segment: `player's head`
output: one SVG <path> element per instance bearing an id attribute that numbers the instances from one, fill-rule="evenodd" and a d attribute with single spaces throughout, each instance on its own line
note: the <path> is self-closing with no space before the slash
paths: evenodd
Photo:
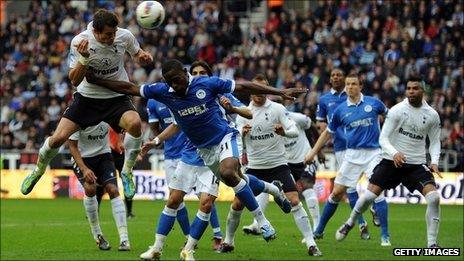
<path id="1" fill-rule="evenodd" d="M 266 95 L 264 94 L 260 94 L 256 95 L 250 95 L 251 99 L 255 105 L 259 107 L 260 106 L 264 105 L 266 101 Z M 257 74 L 252 80 L 252 82 L 258 83 L 260 84 L 269 85 L 269 84 L 266 78 L 263 74 Z"/>
<path id="2" fill-rule="evenodd" d="M 419 107 L 423 104 L 422 103 L 424 92 L 425 84 L 421 78 L 417 76 L 412 76 L 407 80 L 406 89 L 406 95 L 410 104 L 415 107 Z"/>
<path id="3" fill-rule="evenodd" d="M 330 78 L 330 83 L 332 87 L 338 91 L 341 91 L 344 87 L 345 81 L 345 77 L 344 72 L 340 69 L 336 68 L 331 71 Z"/>
<path id="4" fill-rule="evenodd" d="M 109 45 L 113 44 L 116 34 L 118 23 L 118 19 L 116 15 L 112 12 L 106 10 L 100 9 L 94 14 L 93 23 L 93 28 L 94 28 L 93 32 L 97 41 L 101 43 Z"/>
<path id="5" fill-rule="evenodd" d="M 189 82 L 187 70 L 185 69 L 183 65 L 180 61 L 175 59 L 172 59 L 165 62 L 162 66 L 162 73 L 163 77 L 168 85 L 173 88 L 177 95 L 184 96 L 186 92 Z"/>
<path id="6" fill-rule="evenodd" d="M 211 67 L 207 63 L 203 61 L 197 60 L 198 61 L 194 61 L 191 66 L 189 71 L 190 73 L 193 77 L 202 76 L 212 76 L 212 71 Z"/>
<path id="7" fill-rule="evenodd" d="M 353 73 L 346 76 L 345 81 L 345 90 L 348 96 L 351 97 L 355 97 L 360 96 L 363 85 L 362 79 L 360 78 L 358 74 Z"/>

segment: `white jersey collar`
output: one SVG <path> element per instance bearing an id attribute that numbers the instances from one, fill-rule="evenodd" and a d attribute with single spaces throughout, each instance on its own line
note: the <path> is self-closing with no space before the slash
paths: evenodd
<path id="1" fill-rule="evenodd" d="M 253 101 L 250 102 L 250 106 L 251 105 L 256 108 L 265 107 L 269 107 L 271 104 L 271 102 L 267 97 L 266 100 L 264 104 L 262 105 L 264 106 L 259 106 L 259 107 L 255 105 Z"/>
<path id="2" fill-rule="evenodd" d="M 363 102 L 364 102 L 364 95 L 361 93 L 360 99 L 357 104 L 356 104 L 352 102 L 351 102 L 349 98 L 347 98 L 347 105 L 350 106 L 357 106 Z"/>
<path id="3" fill-rule="evenodd" d="M 331 88 L 330 91 L 332 95 L 338 94 L 338 96 L 341 96 L 344 92 L 345 94 L 345 92 L 344 88 L 339 94 L 334 88 Z"/>

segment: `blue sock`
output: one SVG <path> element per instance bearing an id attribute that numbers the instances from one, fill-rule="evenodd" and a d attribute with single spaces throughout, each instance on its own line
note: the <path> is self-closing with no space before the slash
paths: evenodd
<path id="1" fill-rule="evenodd" d="M 197 214 L 191 225 L 190 230 L 190 236 L 195 239 L 198 240 L 200 239 L 206 229 L 208 225 L 211 213 L 205 213 L 199 210 L 198 210 Z"/>
<path id="2" fill-rule="evenodd" d="M 177 215 L 176 217 L 179 224 L 185 236 L 189 235 L 190 227 L 189 221 L 188 212 L 185 206 L 184 202 L 183 201 L 177 210 Z"/>
<path id="3" fill-rule="evenodd" d="M 245 180 L 241 179 L 239 183 L 234 187 L 233 187 L 235 194 L 235 195 L 241 202 L 249 211 L 253 211 L 256 210 L 259 206 L 250 187 L 248 185 Z"/>
<path id="4" fill-rule="evenodd" d="M 245 175 L 248 180 L 247 181 L 249 186 L 253 192 L 254 195 L 258 195 L 264 191 L 265 187 L 264 182 L 261 180 L 252 175 L 246 174 Z"/>
<path id="5" fill-rule="evenodd" d="M 385 199 L 381 200 L 383 201 L 378 202 L 374 202 L 374 208 L 379 218 L 381 229 L 381 234 L 383 237 L 387 237 L 389 236 L 388 227 L 388 205 Z"/>
<path id="6" fill-rule="evenodd" d="M 169 208 L 166 205 L 165 207 L 161 214 L 159 218 L 157 229 L 157 234 L 166 235 L 164 236 L 168 235 L 172 228 L 174 224 L 176 218 L 176 214 L 177 210 Z"/>
<path id="7" fill-rule="evenodd" d="M 338 206 L 338 202 L 336 203 L 332 201 L 330 195 L 329 198 L 326 203 L 323 210 L 318 226 L 316 229 L 315 233 L 318 234 L 322 234 L 324 230 L 326 225 L 335 212 Z"/>
<path id="8" fill-rule="evenodd" d="M 214 237 L 221 237 L 222 239 L 222 235 L 219 222 L 218 216 L 215 205 L 213 202 L 213 206 L 211 211 L 210 222 L 212 229 L 213 227 Z"/>
<path id="9" fill-rule="evenodd" d="M 349 193 L 347 193 L 349 201 L 349 203 L 351 207 L 351 209 L 353 209 L 359 197 L 359 196 L 356 190 L 355 192 Z M 360 225 L 365 223 L 365 220 L 363 216 L 361 214 L 358 218 L 358 224 Z"/>

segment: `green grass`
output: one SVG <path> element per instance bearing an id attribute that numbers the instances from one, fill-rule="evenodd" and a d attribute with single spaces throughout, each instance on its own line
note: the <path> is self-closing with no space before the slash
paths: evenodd
<path id="1" fill-rule="evenodd" d="M 164 205 L 163 201 L 134 201 L 134 210 L 136 218 L 128 221 L 132 252 L 118 252 L 117 247 L 119 240 L 112 216 L 109 201 L 104 201 L 100 212 L 102 229 L 113 248 L 109 251 L 99 251 L 92 239 L 89 226 L 85 216 L 82 202 L 77 200 L 58 199 L 56 200 L 1 200 L 1 260 L 34 260 L 137 260 L 139 254 L 145 251 L 153 242 L 157 218 Z M 393 259 L 392 248 L 397 247 L 424 247 L 426 243 L 425 223 L 424 219 L 425 205 L 390 205 L 389 220 L 391 239 L 393 247 L 380 247 L 379 229 L 371 225 L 370 228 L 372 240 L 362 241 L 357 231 L 352 231 L 349 237 L 342 243 L 336 242 L 334 238 L 335 231 L 349 213 L 348 204 L 341 204 L 337 212 L 327 226 L 324 239 L 317 242 L 324 255 L 321 259 L 381 260 Z M 298 260 L 308 259 L 304 245 L 300 243 L 301 237 L 291 215 L 284 215 L 274 204 L 270 204 L 266 214 L 276 229 L 278 238 L 267 244 L 261 237 L 244 235 L 241 230 L 237 232 L 235 242 L 236 250 L 229 254 L 216 254 L 211 249 L 212 230 L 208 228 L 195 254 L 196 259 L 207 260 Z M 439 237 L 441 247 L 463 247 L 463 206 L 442 206 L 442 212 Z M 184 241 L 177 223 L 166 242 L 162 258 L 166 260 L 179 260 L 179 250 Z M 230 203 L 220 202 L 217 205 L 223 231 L 225 231 L 225 219 Z M 198 202 L 187 202 L 191 221 L 196 212 Z M 250 223 L 250 213 L 243 212 L 241 226 Z M 446 259 L 462 259 L 462 257 L 446 257 Z M 370 224 L 372 217 L 366 216 Z M 427 259 L 438 259 L 431 257 Z"/>

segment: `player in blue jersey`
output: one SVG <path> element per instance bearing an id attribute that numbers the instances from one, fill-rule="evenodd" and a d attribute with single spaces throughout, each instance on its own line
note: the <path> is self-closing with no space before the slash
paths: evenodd
<path id="1" fill-rule="evenodd" d="M 339 69 L 335 69 L 331 71 L 330 80 L 331 90 L 327 93 L 320 97 L 318 106 L 317 107 L 316 118 L 318 122 L 318 126 L 322 132 L 326 129 L 327 125 L 335 110 L 341 103 L 346 102 L 347 95 L 344 89 L 345 87 L 345 77 L 343 71 Z M 335 154 L 336 164 L 336 169 L 339 169 L 343 160 L 346 148 L 346 144 L 345 135 L 342 128 L 340 128 L 332 135 L 333 139 L 333 149 Z M 322 217 L 317 221 L 322 220 L 322 223 L 320 227 L 318 222 L 314 226 L 314 235 L 316 239 L 321 239 L 323 236 L 323 231 L 328 220 L 333 213 L 327 212 L 327 210 L 334 208 L 324 208 L 324 212 L 322 213 Z M 361 237 L 363 239 L 369 239 L 370 235 L 367 228 L 367 223 L 361 214 L 358 220 Z M 346 190 L 351 208 L 353 208 L 359 196 L 357 192 L 356 187 L 352 188 L 351 187 Z M 335 204 L 335 202 L 331 202 L 330 197 L 326 204 Z"/>
<path id="2" fill-rule="evenodd" d="M 235 83 L 231 80 L 225 80 L 215 77 L 201 77 L 193 78 L 178 60 L 170 60 L 163 64 L 162 73 L 166 82 L 147 85 L 138 86 L 129 82 L 119 81 L 110 81 L 97 79 L 90 74 L 86 75 L 88 81 L 99 84 L 115 91 L 128 94 L 143 96 L 147 98 L 154 98 L 163 103 L 170 109 L 179 125 L 191 142 L 196 146 L 201 157 L 213 172 L 219 178 L 227 185 L 233 187 L 235 194 L 240 200 L 252 213 L 258 221 L 263 232 L 263 237 L 267 240 L 275 238 L 275 231 L 260 209 L 253 195 L 252 190 L 239 171 L 239 149 L 237 141 L 238 131 L 231 127 L 220 111 L 216 95 L 236 91 L 252 94 L 272 94 L 279 95 L 286 99 L 295 99 L 291 96 L 307 92 L 306 90 L 298 89 L 290 89 L 280 90 L 265 85 L 248 82 Z M 193 248 L 185 248 L 181 253 L 181 259 L 187 259 L 193 258 Z M 250 180 L 250 185 L 257 184 Z"/>
<path id="3" fill-rule="evenodd" d="M 187 209 L 182 201 L 184 195 L 182 191 L 176 190 L 171 187 L 171 180 L 174 175 L 182 154 L 182 150 L 184 147 L 187 139 L 183 133 L 180 132 L 164 142 L 164 167 L 166 180 L 169 190 L 169 195 L 168 204 L 166 204 L 166 208 L 173 208 L 172 201 L 180 203 L 175 210 L 176 210 L 176 218 L 180 226 L 185 237 L 189 236 L 189 228 L 190 226 Z M 155 137 L 161 133 L 161 131 L 165 129 L 174 121 L 171 113 L 165 105 L 153 99 L 148 99 L 147 104 L 148 120 L 151 129 Z"/>
<path id="4" fill-rule="evenodd" d="M 326 224 L 335 211 L 347 188 L 350 187 L 354 188 L 361 174 L 364 173 L 369 177 L 372 173 L 373 169 L 380 160 L 381 152 L 379 142 L 380 129 L 378 117 L 385 114 L 388 110 L 380 100 L 369 96 L 365 96 L 361 93 L 362 85 L 360 78 L 357 75 L 353 74 L 346 77 L 345 82 L 345 89 L 348 97 L 346 101 L 340 104 L 334 112 L 329 122 L 327 129 L 323 132 L 313 148 L 305 157 L 305 162 L 311 162 L 324 145 L 337 130 L 342 129 L 345 134 L 347 150 L 334 182 L 334 187 L 327 203 L 324 208 L 323 217 L 327 212 L 326 220 L 321 219 L 318 229 Z M 387 223 L 387 203 L 381 194 L 380 204 L 377 210 L 383 214 L 379 215 L 381 226 L 381 245 L 386 246 L 391 245 L 390 242 Z"/>

